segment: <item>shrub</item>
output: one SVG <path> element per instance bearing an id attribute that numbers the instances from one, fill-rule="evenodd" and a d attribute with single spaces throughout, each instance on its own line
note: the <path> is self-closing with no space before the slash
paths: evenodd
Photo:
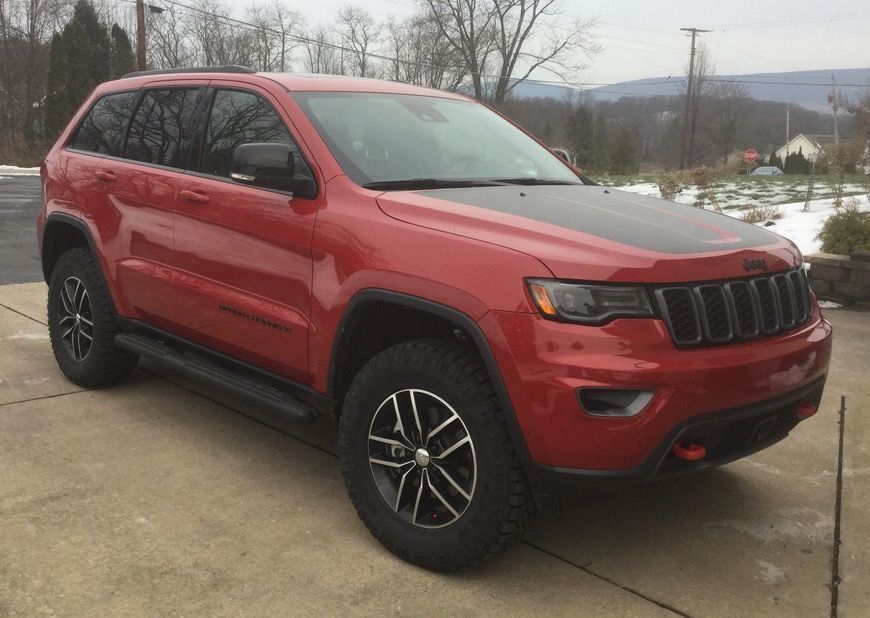
<path id="1" fill-rule="evenodd" d="M 741 216 L 742 220 L 749 223 L 758 223 L 772 220 L 781 219 L 783 216 L 778 206 L 753 206 L 744 210 Z"/>
<path id="2" fill-rule="evenodd" d="M 848 255 L 857 250 L 870 250 L 870 212 L 861 212 L 853 199 L 845 206 L 839 209 L 826 220 L 817 238 L 822 241 L 822 250 L 828 253 Z"/>

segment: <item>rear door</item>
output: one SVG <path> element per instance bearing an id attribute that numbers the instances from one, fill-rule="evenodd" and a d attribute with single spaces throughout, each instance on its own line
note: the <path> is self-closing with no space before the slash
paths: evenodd
<path id="1" fill-rule="evenodd" d="M 245 185 L 230 179 L 234 148 L 245 143 L 287 143 L 303 163 L 308 157 L 301 152 L 285 112 L 269 92 L 254 85 L 212 82 L 207 95 L 208 109 L 202 129 L 199 157 L 180 185 L 175 208 L 176 216 L 173 265 L 179 275 L 172 299 L 183 335 L 203 344 L 299 380 L 308 379 L 307 347 L 312 273 L 311 240 L 319 198 L 310 199 L 267 188 Z M 306 162 L 296 174 L 312 174 Z"/>
<path id="2" fill-rule="evenodd" d="M 174 215 L 173 210 L 179 181 L 189 162 L 197 110 L 204 96 L 206 82 L 185 85 L 155 84 L 140 91 L 119 155 L 103 159 L 98 166 L 106 191 L 108 209 L 115 218 L 117 230 L 113 237 L 113 253 L 119 257 L 115 267 L 117 280 L 127 303 L 139 317 L 158 326 L 169 327 L 174 321 L 175 307 L 172 296 L 173 290 L 171 260 L 173 244 Z"/>

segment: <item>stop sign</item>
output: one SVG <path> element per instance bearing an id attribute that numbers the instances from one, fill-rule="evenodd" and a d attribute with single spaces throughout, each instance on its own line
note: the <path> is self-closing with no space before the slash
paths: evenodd
<path id="1" fill-rule="evenodd" d="M 755 162 L 758 158 L 758 153 L 754 148 L 750 148 L 744 151 L 744 156 L 745 160 L 749 162 Z"/>

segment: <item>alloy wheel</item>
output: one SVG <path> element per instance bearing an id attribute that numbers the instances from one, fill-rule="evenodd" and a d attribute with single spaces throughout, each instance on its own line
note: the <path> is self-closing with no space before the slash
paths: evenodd
<path id="1" fill-rule="evenodd" d="M 474 495 L 477 477 L 477 463 L 473 442 L 463 421 L 450 404 L 431 392 L 418 389 L 405 389 L 394 393 L 383 401 L 373 416 L 368 437 L 368 450 L 370 467 L 377 488 L 388 505 L 405 521 L 421 528 L 442 528 L 457 521 L 470 505 Z"/>
<path id="2" fill-rule="evenodd" d="M 88 356 L 93 342 L 93 315 L 89 295 L 82 281 L 76 277 L 72 276 L 64 280 L 60 290 L 60 319 L 58 324 L 61 338 L 65 349 L 74 360 L 81 362 Z"/>

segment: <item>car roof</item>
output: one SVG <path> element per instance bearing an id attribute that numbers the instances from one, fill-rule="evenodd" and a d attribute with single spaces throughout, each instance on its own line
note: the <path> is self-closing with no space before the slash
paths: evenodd
<path id="1" fill-rule="evenodd" d="M 108 91 L 137 88 L 151 82 L 170 79 L 174 82 L 183 82 L 186 78 L 199 81 L 206 79 L 219 79 L 255 83 L 267 80 L 280 85 L 290 92 L 354 92 L 421 95 L 461 100 L 470 100 L 468 97 L 440 90 L 385 80 L 335 75 L 294 73 L 257 72 L 237 70 L 227 70 L 223 67 L 204 67 L 186 71 L 177 69 L 138 72 L 105 84 L 103 90 Z"/>

